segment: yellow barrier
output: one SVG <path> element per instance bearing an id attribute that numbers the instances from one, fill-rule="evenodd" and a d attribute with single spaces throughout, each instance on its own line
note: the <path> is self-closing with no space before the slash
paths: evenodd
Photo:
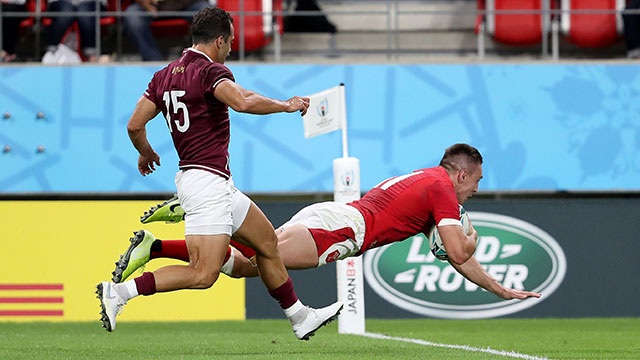
<path id="1" fill-rule="evenodd" d="M 139 215 L 156 202 L 148 201 L 0 201 L 0 321 L 99 321 L 99 302 L 94 293 L 96 285 L 101 281 L 110 280 L 116 259 L 127 249 L 133 231 L 145 229 L 162 239 L 184 239 L 184 225 L 158 223 L 143 225 L 139 223 Z M 221 275 L 214 287 L 207 290 L 185 290 L 146 297 L 142 296 L 131 300 L 119 317 L 119 322 L 134 321 L 156 321 L 239 320 L 245 319 L 245 282 Z M 146 271 L 151 271 L 165 265 L 181 263 L 177 260 L 157 259 L 147 264 Z"/>

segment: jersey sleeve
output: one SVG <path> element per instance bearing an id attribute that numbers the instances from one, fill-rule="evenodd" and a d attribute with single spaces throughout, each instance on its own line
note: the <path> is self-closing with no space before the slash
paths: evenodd
<path id="1" fill-rule="evenodd" d="M 203 89 L 205 93 L 209 92 L 213 94 L 217 86 L 223 81 L 228 80 L 235 81 L 233 75 L 229 69 L 225 66 L 221 64 L 216 63 L 212 63 L 211 65 L 206 67 L 203 71 Z"/>
<path id="2" fill-rule="evenodd" d="M 461 226 L 458 202 L 453 188 L 441 182 L 435 182 L 429 189 L 429 197 L 431 200 L 434 219 L 437 226 L 457 225 Z"/>
<path id="3" fill-rule="evenodd" d="M 147 89 L 144 93 L 143 96 L 153 102 L 156 106 L 160 106 L 159 100 L 156 93 L 158 73 L 156 72 L 149 83 Z"/>

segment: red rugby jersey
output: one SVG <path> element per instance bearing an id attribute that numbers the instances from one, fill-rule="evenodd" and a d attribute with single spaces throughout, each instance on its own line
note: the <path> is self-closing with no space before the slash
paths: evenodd
<path id="1" fill-rule="evenodd" d="M 371 248 L 379 247 L 394 242 L 401 241 L 420 232 L 426 233 L 443 219 L 459 220 L 459 209 L 454 187 L 445 169 L 441 167 L 434 167 L 415 171 L 409 174 L 388 179 L 375 186 L 362 199 L 348 204 L 361 211 L 365 221 L 365 239 L 359 254 Z"/>
<path id="2" fill-rule="evenodd" d="M 182 57 L 155 73 L 144 94 L 146 98 L 155 103 L 164 115 L 180 160 L 179 169 L 197 168 L 210 171 L 226 178 L 230 177 L 228 148 L 230 136 L 228 106 L 214 97 L 214 92 L 218 84 L 226 80 L 235 81 L 232 72 L 222 64 L 213 62 L 207 55 L 190 47 L 184 51 Z"/>

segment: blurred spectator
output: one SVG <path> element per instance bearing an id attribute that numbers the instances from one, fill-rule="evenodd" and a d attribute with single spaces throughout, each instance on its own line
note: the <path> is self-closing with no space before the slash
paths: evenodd
<path id="1" fill-rule="evenodd" d="M 290 16 L 285 19 L 284 27 L 286 32 L 313 32 L 336 33 L 336 27 L 327 18 L 325 14 L 320 13 L 316 15 L 310 15 Z M 295 11 L 311 11 L 322 12 L 315 0 L 297 0 L 296 3 Z"/>
<path id="2" fill-rule="evenodd" d="M 624 27 L 625 39 L 627 47 L 627 58 L 640 59 L 640 14 L 623 14 Z M 626 6 L 626 10 L 640 9 L 640 0 L 629 0 Z"/>
<path id="3" fill-rule="evenodd" d="M 0 62 L 10 62 L 16 59 L 15 50 L 19 38 L 20 23 L 25 17 L 5 17 L 2 18 L 2 49 L 0 57 Z M 27 12 L 26 4 L 26 0 L 2 0 L 0 6 L 2 6 L 2 13 L 4 14 L 12 12 Z"/>
<path id="4" fill-rule="evenodd" d="M 130 33 L 135 39 L 142 57 L 142 61 L 161 61 L 165 59 L 158 48 L 150 29 L 152 21 L 158 18 L 158 11 L 181 11 L 196 12 L 210 6 L 209 2 L 205 0 L 164 0 L 160 1 L 152 0 L 135 0 L 126 10 L 125 22 Z M 144 14 L 135 14 L 135 12 L 141 12 L 146 11 L 152 14 L 151 16 Z M 183 17 L 189 22 L 191 22 L 193 15 Z"/>
<path id="5" fill-rule="evenodd" d="M 87 61 L 96 61 L 98 55 L 96 52 L 96 39 L 95 16 L 78 16 L 71 15 L 67 16 L 51 17 L 52 22 L 46 31 L 47 51 L 42 59 L 42 63 L 60 63 L 60 53 L 67 54 L 69 49 L 60 44 L 67 30 L 75 21 L 78 25 L 79 33 L 80 38 L 78 42 Z M 93 0 L 50 0 L 47 11 L 52 12 L 92 12 L 96 10 L 96 4 L 99 3 L 101 11 L 106 11 L 106 0 L 100 0 L 100 3 Z"/>

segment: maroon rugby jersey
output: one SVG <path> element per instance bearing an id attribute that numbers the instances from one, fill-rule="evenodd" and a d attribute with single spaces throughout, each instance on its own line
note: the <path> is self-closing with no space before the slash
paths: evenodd
<path id="1" fill-rule="evenodd" d="M 364 243 L 358 254 L 360 254 L 368 249 L 382 246 L 394 242 L 401 241 L 420 232 L 426 233 L 443 219 L 459 220 L 459 207 L 453 184 L 443 167 L 434 167 L 415 171 L 409 174 L 388 179 L 382 182 L 366 193 L 362 199 L 348 204 L 358 209 L 363 215 L 365 222 L 365 236 Z"/>
<path id="2" fill-rule="evenodd" d="M 166 119 L 176 149 L 180 158 L 179 169 L 197 168 L 210 171 L 226 178 L 230 177 L 228 148 L 230 136 L 228 106 L 214 97 L 214 92 L 218 84 L 225 80 L 235 81 L 232 72 L 222 64 L 213 62 L 207 55 L 190 47 L 184 51 L 181 58 L 155 73 L 144 96 L 160 108 Z"/>

